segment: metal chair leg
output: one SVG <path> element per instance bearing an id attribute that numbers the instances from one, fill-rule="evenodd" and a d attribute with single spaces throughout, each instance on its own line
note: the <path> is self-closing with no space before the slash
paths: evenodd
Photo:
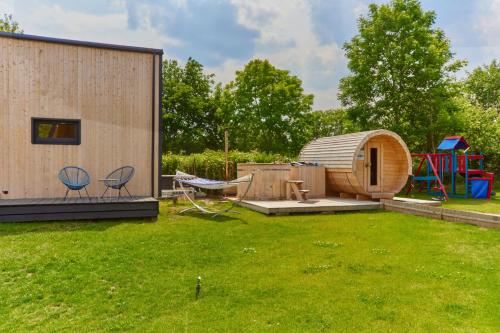
<path id="1" fill-rule="evenodd" d="M 130 193 L 124 184 L 124 187 L 130 198 L 132 198 L 131 194 Z"/>
<path id="2" fill-rule="evenodd" d="M 110 188 L 108 187 L 107 186 L 104 192 L 101 196 L 101 198 L 104 198 L 104 196 L 108 190 Z"/>
<path id="3" fill-rule="evenodd" d="M 86 193 L 89 200 L 90 201 L 91 201 L 90 197 L 86 188 L 85 186 L 84 188 Z"/>
<path id="4" fill-rule="evenodd" d="M 196 209 L 195 207 L 190 207 L 185 209 L 184 209 L 179 212 L 179 214 L 182 214 L 193 210 L 197 210 Z"/>
<path id="5" fill-rule="evenodd" d="M 67 196 L 69 192 L 69 189 L 67 189 L 64 199 L 64 202 L 67 198 Z"/>
<path id="6" fill-rule="evenodd" d="M 119 188 L 119 192 L 118 201 L 120 200 L 121 196 L 121 188 Z"/>
<path id="7" fill-rule="evenodd" d="M 78 191 L 79 197 L 82 198 L 80 191 L 79 189 Z"/>

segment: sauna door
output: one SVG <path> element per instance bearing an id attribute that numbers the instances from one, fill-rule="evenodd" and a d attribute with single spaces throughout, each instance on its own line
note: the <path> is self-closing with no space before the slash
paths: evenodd
<path id="1" fill-rule="evenodd" d="M 365 153 L 366 154 L 365 159 L 365 176 L 366 188 L 368 192 L 381 192 L 381 143 L 367 143 Z"/>

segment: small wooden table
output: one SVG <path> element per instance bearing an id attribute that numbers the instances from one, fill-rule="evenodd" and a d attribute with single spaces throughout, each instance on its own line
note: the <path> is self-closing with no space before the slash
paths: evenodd
<path id="1" fill-rule="evenodd" d="M 287 180 L 286 183 L 286 199 L 291 201 L 292 197 L 292 191 L 298 201 L 303 201 L 307 200 L 307 194 L 309 190 L 302 189 L 301 187 L 304 182 L 305 181 L 299 180 Z"/>

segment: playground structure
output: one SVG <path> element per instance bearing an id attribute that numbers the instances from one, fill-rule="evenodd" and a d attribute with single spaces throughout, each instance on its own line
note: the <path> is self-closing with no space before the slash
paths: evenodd
<path id="1" fill-rule="evenodd" d="M 484 170 L 484 160 L 485 156 L 482 153 L 474 154 L 469 153 L 470 146 L 462 136 L 448 136 L 438 146 L 438 153 L 411 154 L 413 158 L 421 158 L 406 194 L 410 194 L 416 186 L 416 182 L 420 182 L 419 193 L 426 187 L 427 194 L 441 197 L 447 201 L 449 197 L 456 198 L 490 198 L 492 193 L 494 174 Z M 464 180 L 464 189 L 463 193 L 458 193 L 457 186 L 457 181 L 461 176 Z M 445 182 L 448 174 L 450 183 L 449 190 L 446 189 Z M 425 175 L 421 175 L 424 171 L 421 169 L 426 162 Z M 473 162 L 477 163 L 477 168 L 471 168 Z M 462 150 L 463 154 L 457 153 Z"/>

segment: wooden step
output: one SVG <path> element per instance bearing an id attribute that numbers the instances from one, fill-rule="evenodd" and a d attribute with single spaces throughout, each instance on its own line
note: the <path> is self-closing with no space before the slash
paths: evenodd
<path id="1" fill-rule="evenodd" d="M 395 193 L 372 193 L 371 195 L 373 199 L 392 199 L 394 197 Z"/>
<path id="2" fill-rule="evenodd" d="M 371 200 L 371 197 L 366 195 L 358 194 L 356 194 L 356 200 L 361 201 Z"/>
<path id="3" fill-rule="evenodd" d="M 301 184 L 305 182 L 302 180 L 287 180 L 287 183 L 290 183 Z"/>
<path id="4" fill-rule="evenodd" d="M 304 189 L 300 189 L 299 192 L 304 193 L 309 193 L 310 191 L 311 190 Z"/>

